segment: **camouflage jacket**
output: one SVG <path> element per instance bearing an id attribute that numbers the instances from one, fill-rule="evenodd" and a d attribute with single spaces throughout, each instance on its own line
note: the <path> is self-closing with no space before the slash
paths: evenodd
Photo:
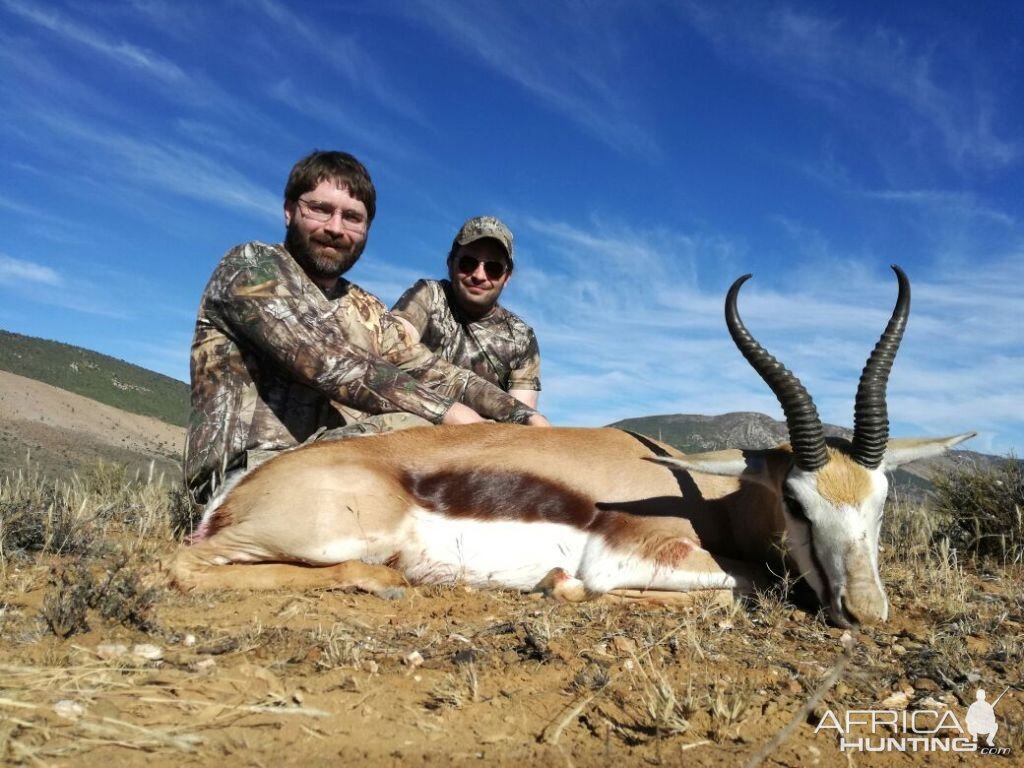
<path id="1" fill-rule="evenodd" d="M 450 281 L 419 280 L 404 293 L 392 309 L 392 313 L 409 321 L 420 333 L 420 342 L 444 359 L 469 370 L 506 390 L 541 390 L 539 347 L 533 330 L 516 315 L 498 305 L 483 319 L 470 322 L 459 317 Z"/>
<path id="2" fill-rule="evenodd" d="M 277 450 L 301 443 L 321 429 L 351 424 L 368 414 L 408 412 L 438 424 L 455 401 L 460 401 L 490 419 L 523 423 L 535 412 L 488 382 L 437 357 L 421 344 L 412 344 L 404 328 L 376 297 L 344 279 L 330 297 L 311 281 L 283 246 L 251 242 L 230 250 L 216 268 L 201 298 L 191 352 L 191 414 L 186 444 L 185 471 L 189 486 L 200 498 L 214 475 L 239 465 L 248 450 Z"/>

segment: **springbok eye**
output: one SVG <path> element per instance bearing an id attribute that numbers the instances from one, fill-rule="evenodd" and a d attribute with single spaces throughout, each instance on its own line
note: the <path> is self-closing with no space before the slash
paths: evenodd
<path id="1" fill-rule="evenodd" d="M 784 503 L 788 511 L 795 517 L 805 522 L 810 523 L 810 521 L 803 506 L 795 496 L 788 492 L 784 492 L 783 497 Z"/>

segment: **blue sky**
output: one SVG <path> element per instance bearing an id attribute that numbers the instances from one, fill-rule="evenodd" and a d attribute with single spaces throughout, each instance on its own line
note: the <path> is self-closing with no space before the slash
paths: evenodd
<path id="1" fill-rule="evenodd" d="M 826 421 L 850 425 L 857 377 L 891 310 L 896 288 L 889 263 L 903 265 L 913 283 L 913 313 L 888 389 L 894 435 L 934 435 L 979 429 L 974 450 L 1021 453 L 1023 442 L 1024 134 L 1024 6 L 1017 3 L 497 2 L 373 2 L 52 2 L 0 1 L 0 328 L 85 346 L 187 380 L 188 349 L 198 298 L 218 258 L 239 241 L 283 239 L 281 193 L 290 165 L 313 148 L 348 150 L 367 163 L 378 189 L 378 212 L 364 256 L 349 276 L 390 304 L 418 277 L 440 277 L 453 233 L 467 216 L 489 213 L 503 217 L 517 236 L 517 269 L 503 302 L 535 326 L 542 350 L 542 409 L 557 424 L 601 425 L 627 416 L 755 410 L 781 416 L 778 404 L 728 340 L 720 305 L 730 282 L 741 273 L 755 274 L 741 294 L 741 311 L 752 332 L 806 383 Z"/>

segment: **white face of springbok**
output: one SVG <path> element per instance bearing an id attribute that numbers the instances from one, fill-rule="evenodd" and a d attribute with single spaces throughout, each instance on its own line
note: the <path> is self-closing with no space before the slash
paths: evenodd
<path id="1" fill-rule="evenodd" d="M 812 400 L 797 378 L 755 341 L 741 322 L 736 306 L 739 288 L 749 275 L 734 282 L 726 302 L 726 321 L 736 345 L 778 397 L 785 413 L 790 436 L 792 463 L 782 482 L 783 510 L 786 525 L 785 552 L 838 625 L 884 621 L 888 618 L 888 603 L 879 573 L 879 539 L 888 484 L 885 473 L 908 461 L 934 456 L 971 437 L 973 433 L 946 438 L 889 441 L 885 391 L 889 373 L 909 316 L 910 286 L 900 267 L 892 266 L 899 281 L 899 296 L 891 318 L 863 371 L 856 395 L 853 441 L 826 441 L 823 427 Z M 716 465 L 693 462 L 677 463 L 686 468 L 718 474 L 742 475 L 747 467 L 744 461 Z M 778 448 L 776 455 L 790 451 Z"/>
<path id="2" fill-rule="evenodd" d="M 888 485 L 885 473 L 908 461 L 935 456 L 974 435 L 970 433 L 930 440 L 890 440 L 880 467 L 870 469 L 859 465 L 847 451 L 828 447 L 829 462 L 819 470 L 809 471 L 794 466 L 785 481 L 783 491 L 787 536 L 787 554 L 828 611 L 833 621 L 840 625 L 885 621 L 888 617 L 888 603 L 879 573 L 879 540 Z"/>
<path id="3" fill-rule="evenodd" d="M 886 621 L 888 614 L 888 604 L 878 571 L 878 550 L 883 508 L 888 488 L 886 479 L 881 469 L 869 470 L 855 464 L 844 454 L 830 449 L 830 460 L 822 469 L 810 472 L 794 466 L 784 483 L 783 492 L 787 553 L 801 575 L 812 588 L 837 624 L 847 625 L 853 622 Z"/>
<path id="4" fill-rule="evenodd" d="M 770 483 L 773 476 L 779 479 L 772 489 L 780 493 L 785 532 L 782 543 L 789 566 L 811 587 L 834 623 L 841 626 L 886 621 L 888 617 L 888 603 L 879 572 L 879 540 L 888 485 L 886 473 L 909 461 L 937 456 L 975 434 L 967 433 L 949 437 L 889 440 L 881 464 L 875 468 L 862 467 L 852 456 L 852 443 L 834 438 L 826 447 L 826 463 L 816 470 L 799 467 L 789 446 L 765 451 L 725 450 L 683 458 L 659 457 L 650 460 L 686 471 L 743 478 Z M 766 464 L 775 464 L 777 471 L 766 471 Z"/>

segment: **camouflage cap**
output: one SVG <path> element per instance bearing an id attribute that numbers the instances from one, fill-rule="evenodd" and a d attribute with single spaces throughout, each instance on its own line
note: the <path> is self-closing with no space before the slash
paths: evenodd
<path id="1" fill-rule="evenodd" d="M 479 216 L 467 220 L 462 226 L 455 237 L 455 242 L 460 245 L 465 245 L 486 238 L 492 238 L 500 242 L 506 251 L 511 266 L 513 262 L 513 235 L 506 225 L 494 216 Z"/>

